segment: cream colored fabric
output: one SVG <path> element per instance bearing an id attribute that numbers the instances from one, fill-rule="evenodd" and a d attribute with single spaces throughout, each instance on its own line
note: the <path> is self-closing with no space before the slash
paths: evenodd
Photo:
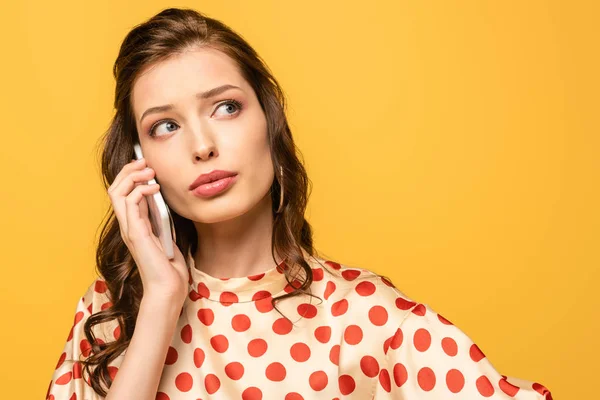
<path id="1" fill-rule="evenodd" d="M 552 399 L 549 391 L 541 384 L 501 375 L 469 336 L 425 304 L 410 299 L 390 282 L 368 270 L 341 265 L 335 262 L 306 256 L 314 275 L 311 292 L 322 299 L 303 295 L 285 299 L 275 304 L 289 320 L 272 308 L 270 299 L 292 290 L 283 273 L 286 264 L 282 264 L 259 275 L 240 278 L 220 279 L 207 275 L 190 264 L 189 295 L 186 299 L 166 358 L 156 400 L 236 399 L 280 399 L 289 400 L 312 399 L 462 399 L 507 399 L 530 400 Z M 47 398 L 55 400 L 100 400 L 82 376 L 79 358 L 89 355 L 90 347 L 82 328 L 87 317 L 109 305 L 104 280 L 96 279 L 77 303 L 73 325 L 51 380 Z M 114 340 L 120 333 L 115 321 L 94 327 L 97 336 L 106 342 Z M 110 365 L 110 374 L 115 377 L 126 351 Z"/>

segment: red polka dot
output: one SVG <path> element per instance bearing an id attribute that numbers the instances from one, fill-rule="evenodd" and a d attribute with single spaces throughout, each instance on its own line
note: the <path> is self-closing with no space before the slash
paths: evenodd
<path id="1" fill-rule="evenodd" d="M 197 290 L 198 294 L 202 297 L 206 298 L 210 298 L 210 292 L 208 288 L 205 283 L 201 282 L 198 285 Z"/>
<path id="2" fill-rule="evenodd" d="M 183 392 L 187 392 L 188 391 L 192 388 L 193 382 L 192 376 L 188 373 L 184 372 L 185 373 L 181 373 L 176 377 L 175 382 L 176 388 Z"/>
<path id="3" fill-rule="evenodd" d="M 66 352 L 63 352 L 61 355 L 55 368 L 55 370 L 59 368 L 63 363 L 65 360 L 67 355 Z"/>
<path id="4" fill-rule="evenodd" d="M 418 373 L 417 378 L 418 383 L 422 390 L 426 391 L 430 391 L 435 387 L 436 381 L 436 377 L 432 369 L 427 367 L 425 367 L 420 369 Z"/>
<path id="5" fill-rule="evenodd" d="M 355 288 L 355 290 L 359 295 L 364 296 L 369 296 L 373 294 L 375 292 L 376 288 L 374 284 L 372 282 L 368 281 L 365 281 L 358 283 Z"/>
<path id="6" fill-rule="evenodd" d="M 344 334 L 344 339 L 348 344 L 353 345 L 360 343 L 363 337 L 363 332 L 361 328 L 357 325 L 350 325 L 345 329 Z"/>
<path id="7" fill-rule="evenodd" d="M 286 395 L 284 400 L 304 400 L 304 399 L 301 395 L 296 392 L 291 392 Z"/>
<path id="8" fill-rule="evenodd" d="M 384 307 L 376 305 L 371 308 L 368 313 L 369 319 L 373 325 L 380 326 L 384 326 L 388 319 L 388 314 L 386 309 Z"/>
<path id="9" fill-rule="evenodd" d="M 446 377 L 446 383 L 449 390 L 453 393 L 459 393 L 463 389 L 465 382 L 464 376 L 458 369 L 452 369 L 447 372 Z"/>
<path id="10" fill-rule="evenodd" d="M 76 361 L 73 365 L 73 369 L 72 370 L 73 374 L 72 378 L 75 379 L 80 379 L 82 376 L 82 366 L 80 362 Z"/>
<path id="11" fill-rule="evenodd" d="M 442 316 L 443 315 L 437 314 L 439 321 L 446 325 L 453 325 L 453 323 Z"/>
<path id="12" fill-rule="evenodd" d="M 267 366 L 265 373 L 267 378 L 272 381 L 282 381 L 286 376 L 286 370 L 284 366 L 280 363 L 278 362 L 273 362 Z"/>
<path id="13" fill-rule="evenodd" d="M 115 340 L 119 339 L 121 333 L 121 329 L 120 326 L 118 326 L 114 329 L 113 334 L 113 336 Z"/>
<path id="14" fill-rule="evenodd" d="M 424 316 L 426 313 L 426 307 L 422 304 L 418 304 L 414 309 L 413 307 L 412 313 L 419 316 Z"/>
<path id="15" fill-rule="evenodd" d="M 166 357 L 165 362 L 166 365 L 171 365 L 175 363 L 177 361 L 178 357 L 178 353 L 176 349 L 174 347 L 170 346 L 169 346 Z"/>
<path id="16" fill-rule="evenodd" d="M 292 331 L 293 326 L 291 322 L 287 319 L 283 317 L 278 319 L 273 323 L 272 329 L 276 334 L 283 335 L 287 334 Z"/>
<path id="17" fill-rule="evenodd" d="M 326 343 L 330 340 L 331 336 L 331 327 L 327 326 L 322 326 L 315 329 L 314 335 L 317 340 L 322 343 Z"/>
<path id="18" fill-rule="evenodd" d="M 304 343 L 300 342 L 298 342 L 293 345 L 290 349 L 290 354 L 293 359 L 298 362 L 302 362 L 306 361 L 310 358 L 311 352 L 309 346 Z"/>
<path id="19" fill-rule="evenodd" d="M 390 345 L 391 342 L 394 337 L 393 336 L 386 339 L 383 344 L 383 348 L 384 354 L 387 354 L 389 349 Z"/>
<path id="20" fill-rule="evenodd" d="M 80 349 L 82 353 L 85 357 L 88 357 L 90 355 L 92 347 L 90 343 L 87 339 L 83 339 L 80 343 Z"/>
<path id="21" fill-rule="evenodd" d="M 206 375 L 205 380 L 205 385 L 206 391 L 210 394 L 214 394 L 220 387 L 220 381 L 218 377 L 214 374 L 211 373 Z"/>
<path id="22" fill-rule="evenodd" d="M 340 391 L 343 395 L 348 395 L 354 392 L 355 388 L 356 388 L 356 384 L 352 376 L 348 375 L 341 375 L 338 379 L 338 383 Z"/>
<path id="23" fill-rule="evenodd" d="M 57 378 L 55 382 L 58 385 L 64 385 L 70 382 L 72 378 L 72 371 L 71 373 L 70 371 L 66 373 Z"/>
<path id="24" fill-rule="evenodd" d="M 339 366 L 339 362 L 340 346 L 338 343 L 331 348 L 329 357 L 331 362 L 336 365 Z"/>
<path id="25" fill-rule="evenodd" d="M 201 368 L 204 362 L 205 358 L 205 353 L 202 349 L 198 348 L 197 347 L 194 351 L 193 356 L 194 363 L 197 368 Z"/>
<path id="26" fill-rule="evenodd" d="M 244 373 L 244 368 L 242 364 L 238 362 L 231 362 L 225 366 L 225 372 L 228 377 L 233 380 L 237 380 L 241 379 Z"/>
<path id="27" fill-rule="evenodd" d="M 287 270 L 289 271 L 289 266 L 288 268 L 287 264 L 283 261 L 276 267 L 276 271 L 281 274 L 283 275 L 286 269 Z"/>
<path id="28" fill-rule="evenodd" d="M 428 330 L 424 328 L 419 328 L 415 333 L 413 339 L 414 345 L 417 350 L 421 352 L 426 351 L 430 347 L 431 343 L 431 336 Z"/>
<path id="29" fill-rule="evenodd" d="M 261 291 L 257 291 L 252 297 L 252 301 L 257 301 L 265 298 L 272 297 L 271 293 L 269 291 L 263 290 L 259 290 Z"/>
<path id="30" fill-rule="evenodd" d="M 326 285 L 326 290 L 325 288 L 324 296 L 325 300 L 329 299 L 330 296 L 335 292 L 336 288 L 336 286 L 334 282 L 330 281 L 328 281 Z"/>
<path id="31" fill-rule="evenodd" d="M 405 366 L 401 363 L 396 363 L 393 368 L 393 375 L 396 386 L 400 387 L 405 383 L 407 382 L 408 378 L 408 372 Z"/>
<path id="32" fill-rule="evenodd" d="M 499 380 L 499 386 L 502 391 L 506 394 L 512 397 L 516 396 L 520 389 L 519 387 L 514 385 L 510 383 L 506 380 L 506 377 L 503 377 L 503 378 Z"/>
<path id="33" fill-rule="evenodd" d="M 371 378 L 376 377 L 379 373 L 379 362 L 373 357 L 368 355 L 362 357 L 360 361 L 360 367 L 362 371 L 366 376 Z"/>
<path id="34" fill-rule="evenodd" d="M 345 298 L 334 303 L 331 308 L 331 312 L 333 316 L 339 316 L 345 314 L 348 309 L 348 302 Z"/>
<path id="35" fill-rule="evenodd" d="M 313 276 L 313 281 L 316 282 L 321 281 L 324 277 L 324 270 L 321 268 L 312 268 Z"/>
<path id="36" fill-rule="evenodd" d="M 325 265 L 336 270 L 340 270 L 341 269 L 341 265 L 338 263 L 334 261 L 324 261 Z"/>
<path id="37" fill-rule="evenodd" d="M 71 340 L 73 337 L 74 326 L 72 327 L 71 327 L 67 340 L 67 342 Z"/>
<path id="38" fill-rule="evenodd" d="M 267 313 L 274 309 L 273 305 L 272 304 L 272 296 L 267 291 L 268 295 L 269 296 L 262 296 L 264 295 L 256 296 L 261 292 L 257 292 L 253 297 L 260 297 L 259 299 L 255 300 L 254 299 L 254 304 L 257 310 L 258 311 L 262 313 Z"/>
<path id="39" fill-rule="evenodd" d="M 485 356 L 484 354 L 479 348 L 476 344 L 472 344 L 469 350 L 469 352 L 470 356 L 473 361 L 477 362 L 486 357 Z"/>
<path id="40" fill-rule="evenodd" d="M 403 336 L 403 331 L 399 328 L 398 328 L 395 334 L 392 338 L 390 342 L 390 347 L 395 350 L 396 349 L 400 347 L 403 342 L 404 334 Z"/>
<path id="41" fill-rule="evenodd" d="M 196 301 L 203 297 L 199 295 L 199 293 L 194 290 L 191 290 L 188 296 L 192 301 Z"/>
<path id="42" fill-rule="evenodd" d="M 491 383 L 487 377 L 483 375 L 476 380 L 476 386 L 480 394 L 485 397 L 489 397 L 493 395 L 495 391 Z"/>
<path id="43" fill-rule="evenodd" d="M 382 388 L 387 392 L 391 392 L 391 383 L 389 373 L 386 368 L 382 368 L 380 371 L 379 376 L 379 382 Z"/>
<path id="44" fill-rule="evenodd" d="M 250 319 L 247 315 L 243 314 L 238 314 L 232 318 L 232 322 L 231 324 L 233 329 L 238 332 L 243 332 L 249 329 L 251 325 L 251 323 Z"/>
<path id="45" fill-rule="evenodd" d="M 358 270 L 346 269 L 343 272 L 342 270 L 342 275 L 346 280 L 351 281 L 357 278 L 362 273 Z"/>
<path id="46" fill-rule="evenodd" d="M 259 274 L 248 276 L 247 278 L 252 281 L 258 281 L 264 277 L 265 275 L 265 273 L 259 273 Z"/>
<path id="47" fill-rule="evenodd" d="M 317 309 L 314 305 L 305 303 L 301 303 L 297 308 L 297 311 L 299 315 L 305 318 L 314 318 L 317 314 Z"/>
<path id="48" fill-rule="evenodd" d="M 262 392 L 259 388 L 255 387 L 249 387 L 242 392 L 242 400 L 262 400 L 263 397 Z"/>
<path id="49" fill-rule="evenodd" d="M 84 313 L 81 311 L 79 311 L 75 314 L 74 319 L 74 324 L 72 325 L 75 325 L 83 319 Z"/>
<path id="50" fill-rule="evenodd" d="M 267 345 L 266 341 L 262 339 L 254 339 L 249 342 L 248 347 L 248 353 L 253 357 L 259 357 L 263 355 L 266 351 L 268 346 Z"/>
<path id="51" fill-rule="evenodd" d="M 532 384 L 532 388 L 537 392 L 543 395 L 547 395 L 546 394 L 549 396 L 548 400 L 552 400 L 552 397 L 550 391 L 544 386 L 539 383 L 535 382 Z"/>
<path id="52" fill-rule="evenodd" d="M 239 302 L 238 296 L 235 293 L 231 292 L 222 292 L 220 296 L 220 303 L 224 306 L 230 306 L 231 304 Z"/>
<path id="53" fill-rule="evenodd" d="M 112 306 L 113 305 L 112 302 L 109 301 L 104 303 L 101 306 L 101 311 L 102 311 Z"/>
<path id="54" fill-rule="evenodd" d="M 417 304 L 415 302 L 404 299 L 404 298 L 399 297 L 395 299 L 395 306 L 401 310 L 408 310 Z"/>
<path id="55" fill-rule="evenodd" d="M 302 281 L 301 283 L 298 279 L 294 279 L 291 283 L 289 283 L 285 286 L 284 290 L 286 293 L 290 293 L 299 288 L 302 286 Z"/>
<path id="56" fill-rule="evenodd" d="M 170 398 L 166 393 L 162 392 L 158 392 L 156 395 L 155 400 L 170 400 Z"/>
<path id="57" fill-rule="evenodd" d="M 113 366 L 109 366 L 107 367 L 110 378 L 114 381 L 116 377 L 116 375 L 118 371 L 118 367 Z"/>
<path id="58" fill-rule="evenodd" d="M 103 280 L 96 280 L 95 285 L 95 289 L 94 287 L 95 292 L 100 293 L 105 293 L 107 290 L 107 286 L 105 281 Z"/>
<path id="59" fill-rule="evenodd" d="M 190 325 L 188 324 L 187 324 L 182 328 L 181 333 L 181 338 L 183 342 L 188 344 L 191 343 L 192 339 L 192 329 Z"/>
<path id="60" fill-rule="evenodd" d="M 228 348 L 229 346 L 229 342 L 227 338 L 223 335 L 219 334 L 212 337 L 210 340 L 211 345 L 215 351 L 221 353 L 225 352 Z"/>
<path id="61" fill-rule="evenodd" d="M 451 356 L 455 356 L 458 352 L 458 348 L 456 343 L 455 340 L 449 337 L 445 337 L 442 341 L 441 343 L 444 351 L 447 355 Z"/>
<path id="62" fill-rule="evenodd" d="M 325 372 L 323 371 L 314 371 L 309 377 L 309 384 L 312 389 L 316 391 L 319 391 L 324 390 L 328 383 L 328 378 Z"/>
<path id="63" fill-rule="evenodd" d="M 383 276 L 380 276 L 380 278 L 384 283 L 385 284 L 390 287 L 395 287 L 395 285 L 387 278 Z"/>
<path id="64" fill-rule="evenodd" d="M 211 309 L 207 308 L 202 308 L 198 310 L 197 314 L 198 318 L 204 325 L 209 326 L 214 322 L 214 313 Z"/>

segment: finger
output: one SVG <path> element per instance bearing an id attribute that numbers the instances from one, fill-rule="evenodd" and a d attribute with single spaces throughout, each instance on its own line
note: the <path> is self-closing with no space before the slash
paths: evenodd
<path id="1" fill-rule="evenodd" d="M 150 180 L 154 178 L 155 171 L 151 168 L 143 168 L 145 169 L 131 171 L 131 172 L 123 177 L 120 182 L 115 185 L 111 192 L 112 196 L 121 196 L 125 197 L 132 191 L 136 183 L 146 183 Z"/>
<path id="2" fill-rule="evenodd" d="M 144 169 L 144 170 L 132 172 L 124 178 L 122 180 L 117 187 L 113 188 L 111 192 L 109 192 L 109 196 L 113 205 L 113 208 L 120 222 L 126 224 L 126 212 L 125 197 L 137 186 L 141 184 L 146 184 L 148 180 L 151 180 L 154 175 L 154 171 L 151 169 Z M 126 232 L 128 228 L 124 227 L 124 231 Z"/>
<path id="3" fill-rule="evenodd" d="M 140 202 L 140 213 L 141 217 L 146 223 L 149 231 L 152 231 L 152 227 L 149 212 L 149 206 L 148 201 L 146 196 L 143 196 L 142 200 Z"/>
<path id="4" fill-rule="evenodd" d="M 151 195 L 155 193 L 159 190 L 159 184 L 153 185 L 139 185 L 133 189 L 129 195 L 125 198 L 126 210 L 127 234 L 129 240 L 133 242 L 146 238 L 153 234 L 151 229 L 148 229 L 147 223 L 142 219 L 140 211 L 140 203 L 144 195 Z"/>
<path id="5" fill-rule="evenodd" d="M 133 160 L 127 164 L 123 166 L 115 178 L 108 190 L 110 192 L 116 188 L 126 176 L 135 171 L 141 170 L 147 166 L 145 158 L 138 160 Z"/>

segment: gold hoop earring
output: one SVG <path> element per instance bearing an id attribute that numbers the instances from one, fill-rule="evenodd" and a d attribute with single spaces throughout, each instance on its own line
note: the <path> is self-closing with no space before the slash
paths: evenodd
<path id="1" fill-rule="evenodd" d="M 283 205 L 284 193 L 283 174 L 283 169 L 281 165 L 280 168 L 280 173 L 281 177 L 280 182 L 281 189 L 280 190 L 280 201 L 278 211 L 277 209 L 276 213 L 280 213 L 282 209 Z"/>

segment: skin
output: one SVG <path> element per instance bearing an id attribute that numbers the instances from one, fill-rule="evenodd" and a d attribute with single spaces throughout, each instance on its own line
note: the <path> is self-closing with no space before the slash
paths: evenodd
<path id="1" fill-rule="evenodd" d="M 193 48 L 145 68 L 136 79 L 132 91 L 132 103 L 140 144 L 148 166 L 153 169 L 166 203 L 180 215 L 192 221 L 198 233 L 198 250 L 194 258 L 196 268 L 216 278 L 242 277 L 261 273 L 276 266 L 280 259 L 277 254 L 274 262 L 271 253 L 271 241 L 273 221 L 270 187 L 274 179 L 274 171 L 267 134 L 267 120 L 253 89 L 243 78 L 233 60 L 218 50 L 206 48 Z M 199 175 L 216 169 L 232 171 L 238 174 L 236 182 L 225 191 L 209 198 L 196 197 L 188 187 Z M 195 94 L 224 84 L 233 84 L 241 89 L 230 89 L 210 99 L 196 99 Z M 142 114 L 149 108 L 173 103 L 173 110 L 148 114 L 140 121 Z M 232 98 L 242 103 L 242 109 L 224 101 Z M 151 127 L 155 124 L 155 137 L 149 136 Z"/>

